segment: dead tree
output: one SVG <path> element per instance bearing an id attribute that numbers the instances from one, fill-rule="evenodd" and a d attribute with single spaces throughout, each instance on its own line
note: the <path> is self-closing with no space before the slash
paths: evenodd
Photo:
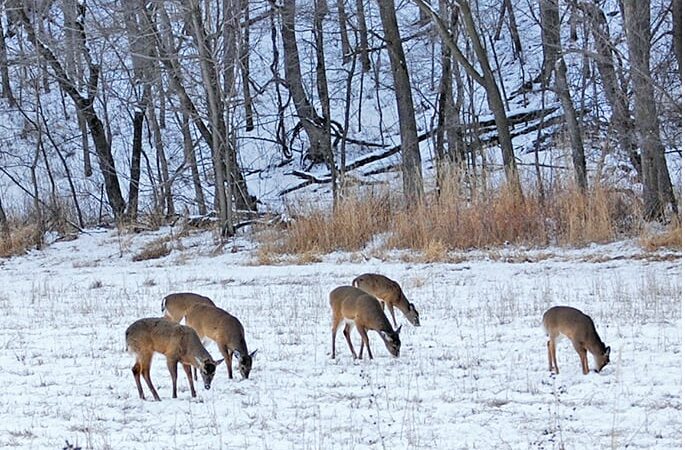
<path id="1" fill-rule="evenodd" d="M 650 30 L 650 2 L 645 0 L 623 0 L 623 14 L 628 45 L 630 65 L 630 72 L 635 98 L 635 114 L 638 143 L 641 150 L 644 215 L 647 220 L 664 220 L 667 206 L 670 202 L 673 211 L 677 214 L 678 208 L 666 163 L 664 147 L 660 137 L 659 120 L 654 93 L 654 86 L 649 64 L 651 35 Z"/>
<path id="2" fill-rule="evenodd" d="M 408 206 L 416 206 L 424 201 L 423 180 L 421 165 L 421 157 L 419 149 L 414 107 L 406 61 L 398 26 L 394 0 L 378 0 L 381 20 L 386 44 L 392 69 L 393 79 L 399 122 L 402 151 L 402 166 L 404 199 Z"/>

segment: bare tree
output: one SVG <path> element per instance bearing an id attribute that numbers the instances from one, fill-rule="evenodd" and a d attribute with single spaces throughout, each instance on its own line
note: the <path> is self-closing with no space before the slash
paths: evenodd
<path id="1" fill-rule="evenodd" d="M 307 135 L 309 142 L 309 147 L 307 155 L 313 163 L 325 162 L 327 152 L 325 135 L 321 120 L 306 94 L 302 83 L 302 79 L 298 46 L 295 33 L 295 0 L 284 0 L 281 10 L 282 22 L 281 33 L 284 52 L 285 78 L 293 100 L 298 117 Z"/>
<path id="2" fill-rule="evenodd" d="M 593 38 L 596 52 L 594 57 L 600 77 L 604 92 L 611 109 L 611 127 L 619 142 L 622 153 L 628 157 L 638 174 L 641 175 L 640 157 L 636 147 L 635 138 L 635 125 L 630 112 L 627 93 L 622 89 L 614 63 L 613 48 L 609 34 L 609 29 L 605 14 L 597 5 L 591 2 L 582 2 L 578 5 L 588 18 L 588 22 Z"/>
<path id="3" fill-rule="evenodd" d="M 404 198 L 408 206 L 416 206 L 424 201 L 423 180 L 414 107 L 406 61 L 398 26 L 394 0 L 378 0 L 381 21 L 383 26 L 384 36 L 388 51 L 393 75 L 393 79 L 399 122 L 402 151 L 402 166 Z"/>
<path id="4" fill-rule="evenodd" d="M 480 67 L 483 73 L 479 73 L 466 57 L 454 40 L 443 20 L 424 0 L 413 0 L 416 4 L 430 15 L 440 35 L 456 59 L 464 68 L 468 75 L 485 89 L 489 106 L 494 116 L 500 145 L 502 150 L 502 155 L 507 183 L 518 193 L 522 193 L 513 147 L 509 125 L 501 93 L 495 79 L 489 62 L 487 53 L 480 39 L 480 35 L 474 22 L 468 2 L 461 0 L 455 2 L 463 19 L 464 29 L 471 43 Z"/>
<path id="5" fill-rule="evenodd" d="M 587 189 L 587 179 L 586 164 L 580 126 L 573 101 L 570 92 L 567 79 L 567 68 L 561 48 L 559 7 L 558 0 L 539 0 L 541 15 L 541 25 L 544 56 L 541 81 L 544 90 L 547 84 L 552 68 L 555 75 L 556 93 L 562 104 L 571 147 L 573 164 L 576 183 L 582 192 Z"/>
<path id="6" fill-rule="evenodd" d="M 90 75 L 87 85 L 88 97 L 82 96 L 53 53 L 38 36 L 25 10 L 23 5 L 15 5 L 16 11 L 27 33 L 29 40 L 44 60 L 51 66 L 58 84 L 71 98 L 77 107 L 83 114 L 89 127 L 95 146 L 100 168 L 103 176 L 109 204 L 112 209 L 115 219 L 121 218 L 125 211 L 125 205 L 121 191 L 113 157 L 111 152 L 110 143 L 105 131 L 103 124 L 94 107 L 100 73 L 100 66 L 94 63 L 89 64 Z"/>
<path id="7" fill-rule="evenodd" d="M 654 87 L 649 65 L 651 36 L 650 29 L 650 2 L 645 0 L 624 0 L 624 19 L 628 45 L 630 64 L 630 72 L 635 98 L 635 114 L 638 137 L 638 144 L 641 150 L 644 215 L 648 220 L 664 220 L 665 210 L 669 202 L 676 213 L 678 209 L 665 159 L 664 147 L 660 137 L 659 120 L 654 94 Z"/>

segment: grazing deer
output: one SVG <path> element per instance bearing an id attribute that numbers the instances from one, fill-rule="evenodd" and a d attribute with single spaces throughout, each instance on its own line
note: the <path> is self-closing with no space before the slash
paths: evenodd
<path id="1" fill-rule="evenodd" d="M 252 366 L 253 358 L 256 352 L 248 353 L 243 326 L 237 318 L 220 308 L 202 304 L 197 304 L 186 312 L 186 324 L 195 329 L 201 338 L 207 337 L 216 343 L 226 362 L 229 378 L 233 378 L 232 365 L 232 359 L 234 355 L 238 361 L 239 370 L 243 378 L 248 379 Z"/>
<path id="2" fill-rule="evenodd" d="M 546 311 L 543 316 L 543 325 L 549 337 L 547 345 L 548 351 L 549 370 L 559 373 L 558 365 L 556 357 L 556 342 L 560 334 L 567 336 L 572 342 L 574 348 L 580 357 L 583 374 L 589 374 L 587 354 L 588 349 L 592 354 L 596 364 L 595 372 L 599 372 L 606 365 L 610 362 L 610 354 L 611 348 L 603 343 L 598 335 L 592 319 L 577 309 L 565 306 L 555 306 Z"/>
<path id="3" fill-rule="evenodd" d="M 141 373 L 156 401 L 160 400 L 150 378 L 150 370 L 153 353 L 157 352 L 165 355 L 172 382 L 172 397 L 177 399 L 177 363 L 181 363 L 188 378 L 192 397 L 197 397 L 190 371 L 191 366 L 200 369 L 205 388 L 209 390 L 217 367 L 223 360 L 215 361 L 202 344 L 197 334 L 192 328 L 161 318 L 144 318 L 136 321 L 128 327 L 125 334 L 128 351 L 135 353 L 136 361 L 132 370 L 140 398 L 145 399 L 140 379 Z"/>
<path id="4" fill-rule="evenodd" d="M 213 306 L 215 306 L 214 302 L 207 297 L 192 293 L 172 293 L 165 297 L 162 302 L 162 311 L 165 317 L 172 321 L 179 322 L 183 319 L 190 308 L 198 303 Z"/>
<path id="5" fill-rule="evenodd" d="M 359 359 L 363 359 L 363 350 L 366 345 L 369 357 L 373 359 L 370 348 L 367 330 L 376 330 L 383 340 L 388 351 L 395 357 L 399 356 L 401 343 L 399 336 L 401 325 L 397 330 L 393 330 L 377 299 L 364 291 L 352 286 L 340 286 L 331 291 L 329 301 L 332 312 L 332 358 L 335 359 L 335 344 L 337 331 L 343 321 L 345 322 L 343 333 L 350 349 L 356 360 L 357 356 L 350 339 L 350 328 L 353 323 L 361 336 L 362 343 L 359 354 Z"/>
<path id="6" fill-rule="evenodd" d="M 381 302 L 384 310 L 387 303 L 395 328 L 397 325 L 394 310 L 395 306 L 402 312 L 412 325 L 416 326 L 420 326 L 419 315 L 413 303 L 410 303 L 404 294 L 398 283 L 380 274 L 367 273 L 356 277 L 353 281 L 353 286 L 362 290 L 376 297 Z"/>

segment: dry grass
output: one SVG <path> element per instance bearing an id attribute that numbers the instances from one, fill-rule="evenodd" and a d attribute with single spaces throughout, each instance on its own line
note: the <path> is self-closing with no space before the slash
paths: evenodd
<path id="1" fill-rule="evenodd" d="M 403 209 L 400 194 L 375 193 L 350 196 L 341 201 L 335 211 L 329 211 L 302 204 L 290 207 L 290 215 L 296 219 L 277 233 L 263 233 L 261 239 L 264 249 L 258 258 L 263 261 L 271 261 L 280 254 L 316 255 L 338 250 L 349 251 L 380 251 L 390 249 L 409 249 L 418 251 L 426 262 L 447 261 L 450 251 L 478 248 L 497 248 L 503 245 L 546 246 L 551 245 L 580 246 L 595 242 L 606 242 L 627 237 L 638 237 L 642 224 L 639 201 L 635 196 L 598 185 L 594 186 L 584 193 L 569 185 L 560 184 L 550 189 L 543 200 L 530 193 L 520 195 L 506 188 L 490 189 L 470 194 L 460 186 L 443 186 L 440 195 L 429 194 L 425 203 L 411 210 Z M 649 246 L 680 246 L 679 232 L 673 231 L 668 237 L 654 238 Z M 382 234 L 384 240 L 379 247 L 377 240 Z"/>
<path id="2" fill-rule="evenodd" d="M 0 237 L 0 257 L 4 258 L 24 254 L 31 248 L 39 246 L 42 242 L 41 236 L 39 236 L 39 230 L 37 225 L 31 224 L 14 224 L 10 226 L 10 237 Z"/>
<path id="3" fill-rule="evenodd" d="M 396 206 L 394 197 L 386 192 L 381 193 L 370 193 L 362 198 L 350 197 L 341 200 L 334 212 L 326 211 L 304 204 L 290 205 L 289 210 L 289 216 L 297 218 L 282 232 L 285 238 L 272 243 L 272 250 L 281 253 L 325 253 L 337 250 L 353 251 L 361 249 L 376 235 L 388 229 L 392 213 Z"/>
<path id="4" fill-rule="evenodd" d="M 682 246 L 682 224 L 678 221 L 674 221 L 664 230 L 644 230 L 640 236 L 639 243 L 645 249 L 649 251 L 653 251 L 660 248 L 664 248 L 676 250 L 681 250 Z"/>
<path id="5" fill-rule="evenodd" d="M 141 261 L 161 258 L 170 254 L 171 249 L 168 245 L 168 238 L 164 237 L 150 242 L 146 244 L 140 252 L 136 254 L 132 257 L 132 261 L 136 262 Z"/>

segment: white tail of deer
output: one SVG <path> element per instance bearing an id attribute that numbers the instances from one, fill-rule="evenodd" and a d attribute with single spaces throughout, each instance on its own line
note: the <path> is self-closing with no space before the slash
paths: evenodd
<path id="1" fill-rule="evenodd" d="M 192 293 L 172 293 L 165 297 L 162 302 L 162 312 L 167 319 L 177 322 L 180 322 L 185 316 L 188 310 L 198 303 L 213 306 L 215 306 L 214 302 L 207 297 Z"/>
<path id="2" fill-rule="evenodd" d="M 543 325 L 548 335 L 549 339 L 547 343 L 549 370 L 554 371 L 558 374 L 559 370 L 556 355 L 556 342 L 561 334 L 567 336 L 571 341 L 574 348 L 580 357 L 583 374 L 589 373 L 587 350 L 594 356 L 597 373 L 610 362 L 610 354 L 611 348 L 602 343 L 591 318 L 577 309 L 565 306 L 555 306 L 546 311 L 543 316 Z"/>
<path id="3" fill-rule="evenodd" d="M 329 301 L 332 312 L 332 352 L 331 357 L 335 359 L 335 346 L 337 330 L 344 321 L 343 333 L 354 358 L 363 358 L 363 350 L 366 345 L 369 357 L 373 359 L 370 348 L 367 330 L 376 330 L 383 340 L 388 351 L 395 357 L 399 356 L 401 343 L 399 336 L 401 325 L 397 330 L 393 330 L 377 299 L 364 291 L 352 286 L 340 286 L 330 292 Z M 362 340 L 359 356 L 355 353 L 350 337 L 350 328 L 353 323 L 356 327 Z"/>
<path id="4" fill-rule="evenodd" d="M 144 318 L 136 321 L 127 328 L 125 336 L 128 350 L 135 354 L 136 360 L 132 370 L 140 398 L 145 399 L 140 377 L 142 375 L 155 400 L 161 400 L 155 389 L 150 377 L 150 370 L 152 357 L 155 352 L 165 355 L 172 382 L 172 397 L 177 399 L 177 363 L 181 363 L 188 378 L 192 397 L 196 397 L 196 393 L 191 375 L 190 366 L 200 369 L 205 389 L 209 389 L 217 367 L 223 360 L 215 361 L 202 344 L 197 334 L 192 328 L 172 322 L 163 318 Z"/>
<path id="5" fill-rule="evenodd" d="M 394 309 L 395 307 L 400 310 L 411 324 L 415 326 L 420 326 L 419 315 L 414 304 L 409 302 L 398 283 L 383 275 L 371 273 L 367 273 L 356 277 L 353 281 L 352 285 L 376 297 L 382 304 L 384 309 L 387 303 L 395 328 L 397 326 Z"/>
<path id="6" fill-rule="evenodd" d="M 243 378 L 248 379 L 252 366 L 253 358 L 256 352 L 249 353 L 246 345 L 244 328 L 238 319 L 222 309 L 214 306 L 197 304 L 186 312 L 186 324 L 195 329 L 201 338 L 207 337 L 216 343 L 227 364 L 229 378 L 233 378 L 232 367 L 232 359 L 234 355 L 238 362 L 238 368 Z"/>

